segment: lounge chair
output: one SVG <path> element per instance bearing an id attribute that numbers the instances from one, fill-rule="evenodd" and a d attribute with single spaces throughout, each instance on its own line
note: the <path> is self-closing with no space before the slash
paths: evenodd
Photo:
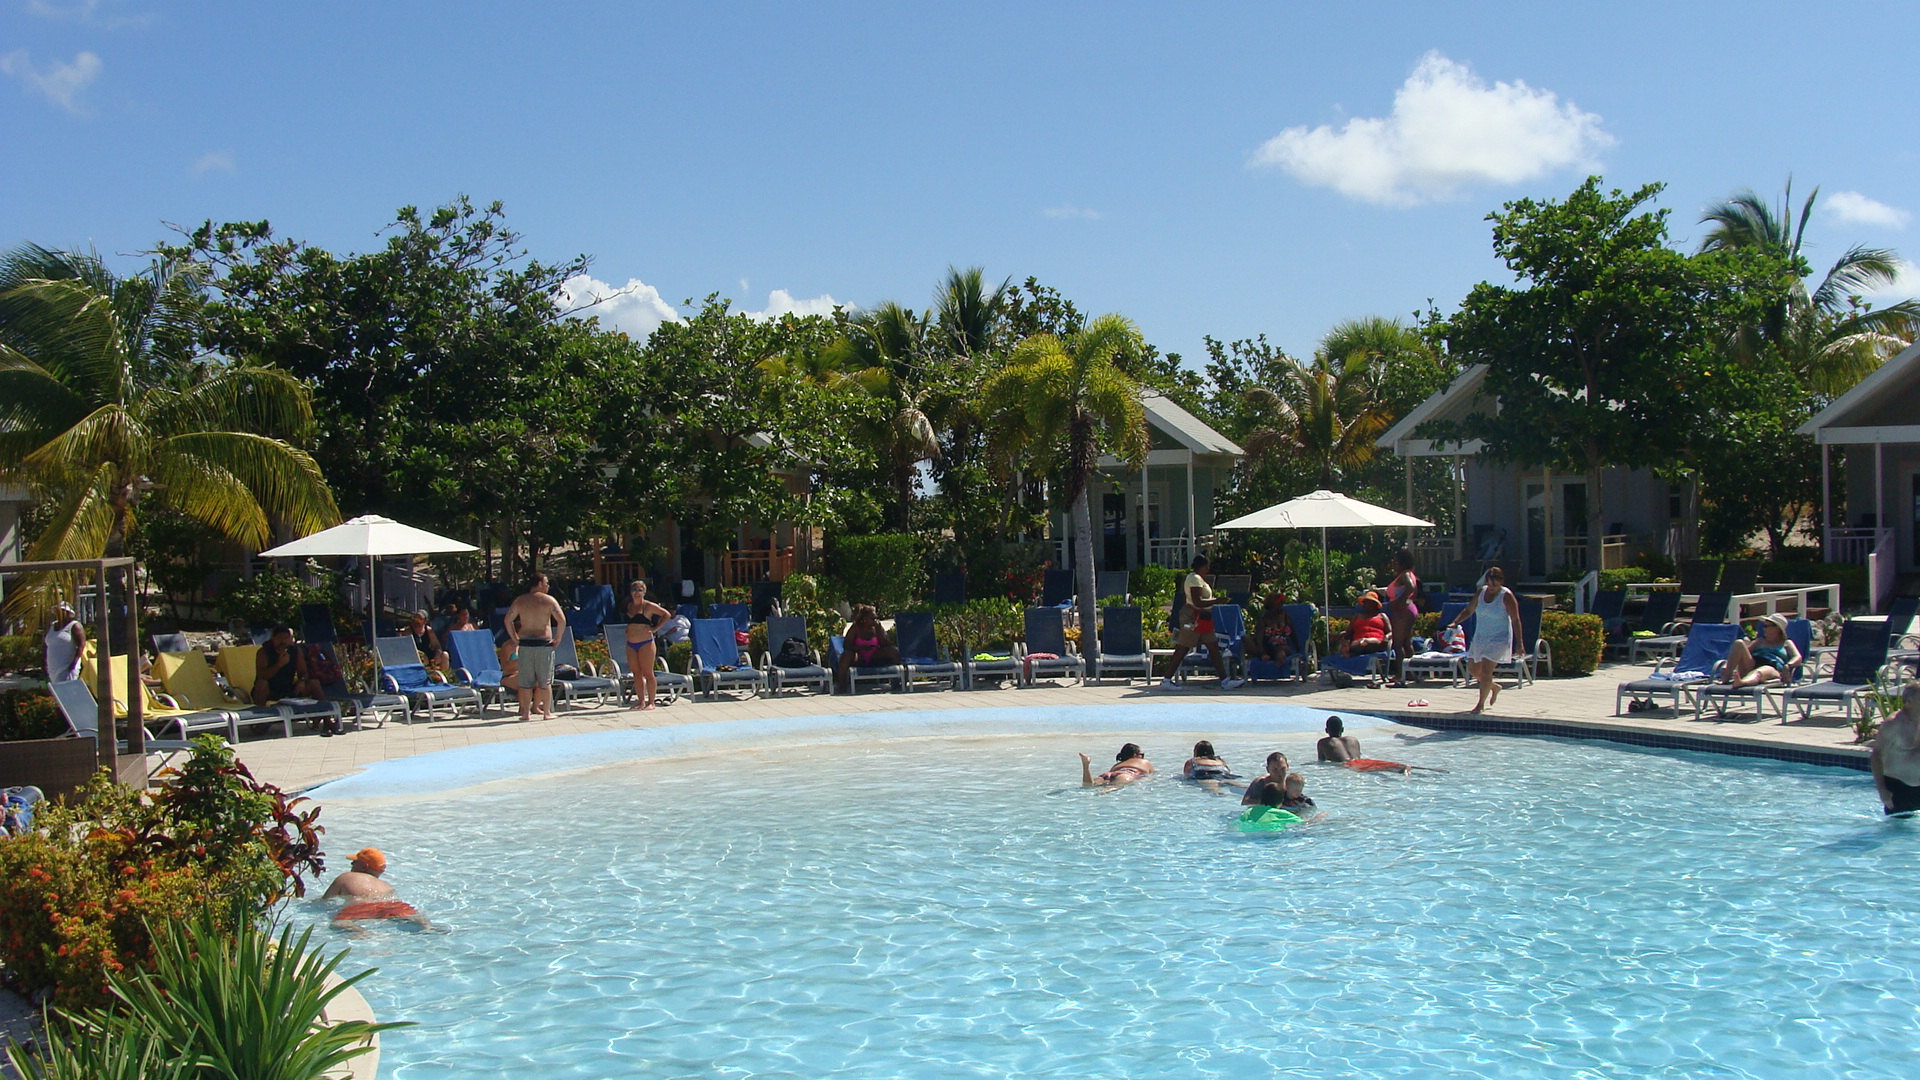
<path id="1" fill-rule="evenodd" d="M 50 684 L 49 689 L 68 726 L 67 736 L 94 740 L 98 740 L 99 707 L 90 687 L 83 680 L 66 680 Z M 149 755 L 177 753 L 191 750 L 193 744 L 184 738 L 176 741 L 150 738 L 145 739 L 144 752 Z M 120 741 L 119 748 L 122 754 L 130 750 L 126 741 Z"/>
<path id="2" fill-rule="evenodd" d="M 161 679 L 164 692 L 181 707 L 197 711 L 222 713 L 228 716 L 229 742 L 239 742 L 239 728 L 248 726 L 275 725 L 282 727 L 284 735 L 291 737 L 290 711 L 274 707 L 255 707 L 249 700 L 231 697 L 218 684 L 204 654 L 197 651 L 160 653 L 154 666 Z"/>
<path id="3" fill-rule="evenodd" d="M 810 641 L 804 616 L 772 615 L 767 620 L 767 653 L 762 657 L 761 668 L 766 673 L 770 693 L 790 688 L 798 689 L 811 686 L 828 695 L 833 693 L 833 671 L 823 664 L 817 652 L 809 645 L 807 651 L 811 663 L 802 666 L 782 667 L 773 662 L 788 640 Z"/>
<path id="4" fill-rule="evenodd" d="M 1758 591 L 1758 579 L 1761 565 L 1758 561 L 1748 560 L 1732 560 L 1725 563 L 1715 591 L 1736 595 L 1752 594 Z"/>
<path id="5" fill-rule="evenodd" d="M 1215 636 L 1227 677 L 1235 677 L 1244 666 L 1244 641 L 1246 630 L 1243 606 L 1227 603 L 1215 603 L 1210 610 Z M 1213 670 L 1211 658 L 1203 647 L 1196 646 L 1184 659 L 1175 676 L 1182 680 L 1195 673 L 1211 674 Z"/>
<path id="6" fill-rule="evenodd" d="M 961 689 L 965 673 L 961 665 L 949 659 L 937 641 L 932 614 L 923 612 L 897 612 L 895 616 L 895 637 L 905 671 L 904 688 L 909 693 L 921 682 L 942 683 L 952 689 Z"/>
<path id="7" fill-rule="evenodd" d="M 1251 604 L 1253 583 L 1251 575 L 1219 575 L 1216 580 L 1216 590 L 1218 595 L 1227 602 L 1240 606 L 1244 609 Z"/>
<path id="8" fill-rule="evenodd" d="M 753 623 L 764 623 L 771 617 L 782 612 L 783 582 L 773 581 L 759 581 L 752 584 L 750 592 L 750 618 Z"/>
<path id="9" fill-rule="evenodd" d="M 1300 650 L 1290 659 L 1294 677 L 1303 682 L 1309 678 L 1317 668 L 1318 653 L 1313 637 L 1313 628 L 1318 612 L 1314 605 L 1306 603 L 1286 604 L 1285 609 L 1291 621 Z"/>
<path id="10" fill-rule="evenodd" d="M 1720 562 L 1713 560 L 1683 560 L 1679 566 L 1679 592 L 1685 596 L 1696 596 L 1713 591 L 1719 579 L 1721 569 Z"/>
<path id="11" fill-rule="evenodd" d="M 623 705 L 631 700 L 627 695 L 636 693 L 635 676 L 629 662 L 632 653 L 626 648 L 625 623 L 610 623 L 603 626 L 603 635 L 608 651 L 609 667 L 596 673 L 615 680 L 619 684 Z M 654 657 L 655 670 L 656 702 L 671 705 L 683 694 L 691 691 L 692 683 L 687 675 L 670 671 L 667 667 L 665 656 L 666 648 L 656 645 Z"/>
<path id="12" fill-rule="evenodd" d="M 564 700 L 571 709 L 577 698 L 593 695 L 596 707 L 605 705 L 610 694 L 618 699 L 621 684 L 615 679 L 601 676 L 584 667 L 579 658 L 572 627 L 563 630 L 555 648 L 555 662 L 556 672 L 569 667 L 577 673 L 571 677 L 556 676 L 554 685 L 555 697 Z"/>
<path id="13" fill-rule="evenodd" d="M 1450 685 L 1466 681 L 1465 653 L 1451 653 L 1430 649 L 1407 658 L 1404 665 L 1404 677 L 1409 680 L 1434 676 L 1445 676 Z M 1470 606 L 1468 601 L 1448 601 L 1442 604 L 1438 626 L 1443 629 Z M 1470 616 L 1461 626 L 1469 642 L 1472 636 L 1476 620 Z"/>
<path id="14" fill-rule="evenodd" d="M 1848 723 L 1853 720 L 1855 699 L 1873 691 L 1875 682 L 1887 660 L 1889 644 L 1889 628 L 1886 622 L 1851 619 L 1843 626 L 1835 657 L 1834 669 L 1829 679 L 1784 690 L 1782 695 L 1781 721 L 1787 723 L 1789 709 L 1798 706 L 1802 720 L 1808 719 L 1817 707 L 1843 707 Z"/>
<path id="15" fill-rule="evenodd" d="M 1650 619 L 1643 619 L 1642 627 L 1657 630 L 1653 636 L 1638 636 L 1633 639 L 1629 661 L 1637 663 L 1642 655 L 1672 656 L 1685 646 L 1691 626 L 1703 623 L 1726 623 L 1731 597 L 1728 593 L 1710 592 L 1699 595 L 1692 614 L 1687 618 L 1674 620 L 1659 628 L 1652 628 Z M 1658 593 L 1649 596 L 1649 607 L 1653 602 L 1652 597 Z"/>
<path id="16" fill-rule="evenodd" d="M 1449 562 L 1445 577 L 1448 599 L 1467 600 L 1478 588 L 1489 563 L 1475 559 L 1456 559 Z"/>
<path id="17" fill-rule="evenodd" d="M 1755 702 L 1755 721 L 1763 719 L 1767 713 L 1772 695 L 1778 692 L 1784 697 L 1785 692 L 1799 683 L 1812 666 L 1810 654 L 1812 632 L 1811 623 L 1802 617 L 1787 621 L 1786 636 L 1798 650 L 1802 660 L 1785 673 L 1780 681 L 1740 687 L 1714 683 L 1699 687 L 1694 694 L 1696 719 L 1701 719 L 1709 702 L 1717 701 L 1716 716 L 1725 716 L 1736 699 Z"/>
<path id="18" fill-rule="evenodd" d="M 1601 619 L 1608 648 L 1625 642 L 1624 621 L 1623 617 L 1626 593 L 1623 588 L 1597 591 L 1587 612 Z"/>
<path id="19" fill-rule="evenodd" d="M 351 720 L 356 729 L 363 727 L 365 719 L 370 716 L 384 728 L 387 712 L 398 710 L 404 723 L 411 724 L 411 709 L 404 695 L 372 692 L 354 692 L 348 688 L 341 673 L 335 642 L 308 643 L 308 647 L 317 651 L 333 668 L 333 678 L 320 680 L 324 699 L 335 704 L 344 720 Z"/>
<path id="20" fill-rule="evenodd" d="M 153 645 L 156 654 L 163 652 L 184 652 L 191 651 L 191 646 L 185 634 L 177 632 L 171 633 L 158 633 L 151 635 L 150 639 Z"/>
<path id="21" fill-rule="evenodd" d="M 242 696 L 249 696 L 257 674 L 257 658 L 261 645 L 247 646 L 230 646 L 222 649 L 216 656 L 216 670 L 225 678 L 230 689 L 236 694 Z M 331 702 L 325 699 L 289 698 L 268 703 L 286 710 L 290 720 L 301 720 L 322 723 L 340 718 L 340 710 Z"/>
<path id="22" fill-rule="evenodd" d="M 966 603 L 966 574 L 961 572 L 943 572 L 932 575 L 932 585 L 931 602 L 936 605 L 958 605 Z"/>
<path id="23" fill-rule="evenodd" d="M 1130 576 L 1127 571 L 1101 571 L 1096 573 L 1096 601 L 1112 597 L 1124 599 L 1130 597 Z"/>
<path id="24" fill-rule="evenodd" d="M 1074 575 L 1072 571 L 1063 569 L 1048 569 L 1043 573 L 1041 606 L 1058 607 L 1072 602 L 1075 595 Z"/>
<path id="25" fill-rule="evenodd" d="M 446 645 L 455 669 L 454 673 L 460 682 L 473 688 L 480 696 L 482 710 L 491 705 L 500 705 L 511 696 L 517 697 L 517 688 L 506 686 L 493 632 L 481 629 L 451 632 L 446 637 Z"/>
<path id="26" fill-rule="evenodd" d="M 848 669 L 849 692 L 857 694 L 862 683 L 881 683 L 904 692 L 905 669 L 900 663 L 868 666 L 850 665 Z M 836 635 L 829 639 L 830 647 L 829 663 L 836 671 L 839 659 L 846 649 L 845 637 Z"/>
<path id="27" fill-rule="evenodd" d="M 410 636 L 376 637 L 376 656 L 379 664 L 381 687 L 386 692 L 405 696 L 409 703 L 409 716 L 424 712 L 428 720 L 433 720 L 437 705 L 447 704 L 450 718 L 456 715 L 461 702 L 470 702 L 478 716 L 482 708 L 479 692 L 469 686 L 434 680 L 421 662 L 414 640 Z"/>
<path id="28" fill-rule="evenodd" d="M 697 689 L 709 697 L 720 692 L 745 687 L 757 695 L 767 688 L 767 680 L 763 672 L 753 666 L 743 647 L 738 644 L 735 619 L 729 617 L 693 619 L 691 676 Z M 747 605 L 717 605 L 721 607 L 736 606 L 744 610 Z"/>
<path id="29" fill-rule="evenodd" d="M 335 625 L 330 608 L 324 604 L 300 604 L 300 640 L 310 644 L 337 643 Z"/>
<path id="30" fill-rule="evenodd" d="M 1129 682 L 1135 673 L 1150 683 L 1153 677 L 1152 657 L 1145 642 L 1141 609 L 1136 606 L 1111 606 L 1101 609 L 1102 623 L 1100 630 L 1100 655 L 1095 662 L 1092 676 L 1096 681 L 1118 676 Z"/>
<path id="31" fill-rule="evenodd" d="M 1525 648 L 1516 652 L 1509 661 L 1495 666 L 1494 675 L 1497 680 L 1503 672 L 1511 674 L 1516 678 L 1516 688 L 1537 680 L 1537 668 L 1541 661 L 1545 663 L 1548 674 L 1553 674 L 1550 647 L 1541 637 L 1541 625 L 1544 609 L 1543 602 L 1538 599 L 1520 598 L 1518 602 Z"/>
<path id="32" fill-rule="evenodd" d="M 751 605 L 739 603 L 725 603 L 712 605 L 707 617 L 711 619 L 726 619 L 732 622 L 736 631 L 740 633 L 748 632 L 752 623 Z"/>
<path id="33" fill-rule="evenodd" d="M 228 732 L 230 742 L 237 740 L 237 728 L 233 725 L 230 714 L 223 710 L 196 710 L 180 708 L 177 704 L 156 693 L 141 679 L 143 702 L 142 723 L 148 730 L 173 728 L 183 743 L 195 732 L 217 730 Z M 116 718 L 125 718 L 129 713 L 124 676 L 129 662 L 125 654 L 109 657 L 109 669 L 114 678 L 115 697 L 113 706 Z M 81 663 L 78 679 L 90 689 L 98 684 L 98 669 L 90 648 Z"/>
<path id="34" fill-rule="evenodd" d="M 1024 684 L 1030 687 L 1042 678 L 1069 676 L 1084 686 L 1086 678 L 1085 662 L 1065 637 L 1061 610 L 1056 607 L 1027 607 L 1024 617 L 1025 639 L 1016 656 L 1021 660 Z"/>
<path id="35" fill-rule="evenodd" d="M 1912 596 L 1902 596 L 1893 598 L 1889 605 L 1887 619 L 1889 648 L 1888 662 L 1920 670 L 1920 634 L 1913 633 L 1913 625 L 1916 614 L 1920 614 L 1920 599 Z"/>
<path id="36" fill-rule="evenodd" d="M 1690 630 L 1683 650 L 1671 669 L 1664 669 L 1665 660 L 1658 661 L 1654 674 L 1649 677 L 1617 684 L 1615 715 L 1624 715 L 1623 702 L 1630 696 L 1651 700 L 1659 696 L 1671 697 L 1673 709 L 1677 712 L 1683 695 L 1710 680 L 1717 665 L 1725 660 L 1739 628 L 1733 624 L 1696 622 Z"/>

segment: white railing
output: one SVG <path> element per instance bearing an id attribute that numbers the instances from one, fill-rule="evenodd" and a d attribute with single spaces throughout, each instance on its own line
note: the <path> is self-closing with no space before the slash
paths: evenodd
<path id="1" fill-rule="evenodd" d="M 1893 530 L 1885 528 L 1845 527 L 1828 527 L 1825 536 L 1825 555 L 1828 562 L 1867 565 L 1873 553 L 1880 550 L 1891 550 Z"/>
<path id="2" fill-rule="evenodd" d="M 1602 537 L 1602 569 L 1619 569 L 1632 564 L 1635 558 L 1651 546 L 1652 537 L 1641 534 L 1608 534 Z M 1573 571 L 1586 571 L 1588 562 L 1588 544 L 1584 537 L 1561 538 L 1557 546 L 1560 560 L 1555 565 Z"/>
<path id="3" fill-rule="evenodd" d="M 1590 571 L 1575 583 L 1573 593 L 1574 613 L 1585 613 L 1589 611 L 1593 598 L 1599 590 L 1599 573 Z"/>
<path id="4" fill-rule="evenodd" d="M 1194 551 L 1193 539 L 1189 537 L 1180 536 L 1165 538 L 1149 538 L 1147 557 L 1150 564 L 1181 569 L 1190 565 Z"/>
<path id="5" fill-rule="evenodd" d="M 1804 616 L 1811 607 L 1822 606 L 1833 612 L 1841 611 L 1841 589 L 1837 583 L 1783 583 L 1761 582 L 1755 592 L 1734 594 L 1729 605 L 1729 621 L 1738 621 L 1739 617 L 1756 618 L 1762 615 L 1775 613 Z M 1677 584 L 1669 582 L 1627 583 L 1625 587 L 1629 598 L 1642 597 L 1653 591 L 1678 589 Z M 1696 600 L 1695 596 L 1687 595 L 1686 600 Z"/>
<path id="6" fill-rule="evenodd" d="M 1867 563 L 1871 611 L 1883 611 L 1893 594 L 1897 567 L 1893 529 L 1882 530 L 1881 542 L 1868 556 Z"/>

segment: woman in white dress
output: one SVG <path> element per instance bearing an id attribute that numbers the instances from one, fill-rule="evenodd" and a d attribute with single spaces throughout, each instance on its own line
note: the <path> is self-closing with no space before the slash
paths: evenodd
<path id="1" fill-rule="evenodd" d="M 1516 596 L 1504 586 L 1504 574 L 1498 566 L 1488 569 L 1473 602 L 1458 615 L 1449 626 L 1460 625 L 1470 616 L 1476 619 L 1475 629 L 1465 657 L 1469 672 L 1478 684 L 1480 695 L 1478 703 L 1470 712 L 1480 714 L 1497 699 L 1499 687 L 1494 678 L 1495 667 L 1512 659 L 1514 643 L 1522 638 L 1520 616 Z"/>
<path id="2" fill-rule="evenodd" d="M 71 681 L 79 677 L 82 656 L 86 642 L 85 633 L 72 607 L 66 601 L 58 601 L 43 640 L 45 648 L 45 665 L 49 683 Z"/>

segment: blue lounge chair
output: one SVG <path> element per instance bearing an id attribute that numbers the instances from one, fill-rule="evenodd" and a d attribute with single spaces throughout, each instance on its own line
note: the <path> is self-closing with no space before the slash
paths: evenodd
<path id="1" fill-rule="evenodd" d="M 609 654 L 608 669 L 595 671 L 600 675 L 615 680 L 619 687 L 624 705 L 632 700 L 628 695 L 636 692 L 635 675 L 629 664 L 631 653 L 626 647 L 626 623 L 607 623 L 602 630 Z M 672 704 L 683 694 L 691 691 L 691 681 L 687 675 L 670 671 L 667 666 L 664 647 L 656 646 L 654 659 L 655 669 L 656 702 L 663 704 Z"/>
<path id="2" fill-rule="evenodd" d="M 748 632 L 751 625 L 751 605 L 739 603 L 713 604 L 707 617 L 711 619 L 727 619 L 733 622 L 736 632 Z"/>
<path id="3" fill-rule="evenodd" d="M 1041 606 L 1056 607 L 1072 603 L 1075 592 L 1073 571 L 1062 569 L 1046 569 L 1043 576 Z"/>
<path id="4" fill-rule="evenodd" d="M 1495 679 L 1504 673 L 1511 674 L 1516 678 L 1516 688 L 1537 680 L 1537 665 L 1544 661 L 1549 677 L 1553 673 L 1550 648 L 1541 637 L 1541 626 L 1544 610 L 1543 600 L 1522 598 L 1518 602 L 1520 613 L 1524 648 L 1516 649 L 1512 659 L 1495 667 Z"/>
<path id="5" fill-rule="evenodd" d="M 805 618 L 801 616 L 773 615 L 767 619 L 767 652 L 762 658 L 761 667 L 767 677 L 770 692 L 810 686 L 829 696 L 833 693 L 832 671 L 822 663 L 818 653 L 809 646 L 807 651 L 812 663 L 800 666 L 783 667 L 774 663 L 774 658 L 791 638 L 806 642 L 810 640 Z"/>
<path id="6" fill-rule="evenodd" d="M 763 623 L 782 611 L 783 582 L 771 581 L 760 581 L 752 584 L 750 594 L 750 620 L 754 623 Z"/>
<path id="7" fill-rule="evenodd" d="M 1127 571 L 1101 571 L 1096 573 L 1096 601 L 1113 597 L 1125 599 L 1130 596 L 1130 576 Z"/>
<path id="8" fill-rule="evenodd" d="M 961 572 L 943 572 L 932 575 L 932 603 L 939 605 L 958 605 L 966 603 L 966 574 Z"/>
<path id="9" fill-rule="evenodd" d="M 1799 683 L 1812 664 L 1810 655 L 1812 631 L 1811 623 L 1802 617 L 1787 621 L 1786 635 L 1800 653 L 1801 663 L 1795 665 L 1777 682 L 1741 687 L 1713 683 L 1698 688 L 1694 694 L 1696 719 L 1702 718 L 1708 702 L 1718 701 L 1716 716 L 1725 716 L 1735 699 L 1755 702 L 1755 721 L 1763 719 L 1767 713 L 1772 695 L 1777 691 L 1784 697 L 1785 692 Z"/>
<path id="10" fill-rule="evenodd" d="M 493 632 L 485 630 L 454 631 L 447 635 L 447 645 L 458 679 L 480 694 L 482 710 L 490 704 L 498 705 L 508 698 L 517 696 L 517 687 L 506 686 Z"/>
<path id="11" fill-rule="evenodd" d="M 1641 655 L 1672 655 L 1686 645 L 1689 636 L 1679 628 L 1704 623 L 1715 624 L 1728 622 L 1727 614 L 1731 603 L 1731 594 L 1714 592 L 1699 594 L 1692 614 L 1688 619 L 1676 620 L 1659 629 L 1655 636 L 1634 638 L 1631 649 L 1631 662 L 1638 662 Z M 1651 620 L 1643 620 L 1642 628 L 1657 629 L 1649 625 Z M 1653 605 L 1653 596 L 1658 594 L 1649 594 L 1649 607 Z"/>
<path id="12" fill-rule="evenodd" d="M 1295 636 L 1300 648 L 1291 661 L 1293 676 L 1303 682 L 1313 674 L 1317 667 L 1317 648 L 1313 639 L 1313 629 L 1318 613 L 1314 605 L 1306 603 L 1284 605 L 1293 626 Z"/>
<path id="13" fill-rule="evenodd" d="M 409 636 L 376 638 L 376 655 L 379 662 L 381 686 L 385 692 L 404 695 L 409 703 L 409 715 L 424 712 L 428 720 L 432 720 L 437 706 L 444 704 L 448 706 L 450 717 L 456 715 L 460 704 L 470 702 L 478 716 L 481 708 L 480 695 L 470 686 L 433 680 L 420 660 L 413 638 Z"/>
<path id="14" fill-rule="evenodd" d="M 1739 628 L 1733 624 L 1696 622 L 1689 631 L 1685 647 L 1671 669 L 1663 669 L 1664 660 L 1658 662 L 1651 677 L 1618 684 L 1616 691 L 1616 715 L 1623 715 L 1623 703 L 1630 694 L 1636 699 L 1644 698 L 1650 701 L 1659 696 L 1670 697 L 1673 710 L 1679 711 L 1682 696 L 1710 680 L 1718 664 L 1724 662 Z"/>
<path id="15" fill-rule="evenodd" d="M 852 665 L 848 668 L 849 692 L 857 694 L 862 683 L 880 683 L 904 691 L 905 669 L 899 663 L 867 666 Z M 830 664 L 836 671 L 840 657 L 847 648 L 843 635 L 830 637 Z"/>
<path id="16" fill-rule="evenodd" d="M 605 705 L 610 694 L 618 699 L 620 687 L 618 680 L 594 674 L 580 663 L 573 631 L 570 627 L 564 629 L 555 647 L 555 659 L 556 675 L 554 689 L 556 699 L 564 700 L 571 709 L 576 699 L 590 695 L 594 697 L 596 706 Z M 557 673 L 570 668 L 577 674 L 565 678 Z"/>
<path id="17" fill-rule="evenodd" d="M 1101 609 L 1100 651 L 1091 676 L 1097 681 L 1118 676 L 1130 683 L 1134 674 L 1152 682 L 1152 658 L 1144 638 L 1141 608 L 1134 606 L 1112 606 Z"/>
<path id="18" fill-rule="evenodd" d="M 301 604 L 299 608 L 301 623 L 300 640 L 310 644 L 336 643 L 336 635 L 335 624 L 329 607 L 325 604 Z"/>
<path id="19" fill-rule="evenodd" d="M 691 676 L 697 689 L 709 697 L 723 691 L 745 687 L 757 695 L 766 689 L 766 676 L 755 668 L 738 642 L 735 620 L 730 617 L 693 619 Z M 747 605 L 732 605 L 744 610 Z"/>
<path id="20" fill-rule="evenodd" d="M 1409 680 L 1426 678 L 1430 676 L 1442 675 L 1446 677 L 1450 685 L 1464 683 L 1466 679 L 1465 653 L 1449 653 L 1430 649 L 1429 651 L 1415 654 L 1404 662 L 1404 677 Z M 1447 601 L 1442 604 L 1438 626 L 1443 629 L 1470 606 L 1471 601 Z M 1471 642 L 1476 620 L 1472 615 L 1461 625 L 1467 641 Z"/>
<path id="21" fill-rule="evenodd" d="M 1781 721 L 1787 723 L 1789 708 L 1798 706 L 1802 720 L 1810 718 L 1814 710 L 1823 706 L 1844 708 L 1847 721 L 1852 722 L 1855 699 L 1873 691 L 1874 684 L 1887 660 L 1889 645 L 1889 627 L 1886 622 L 1851 619 L 1843 626 L 1835 657 L 1834 671 L 1828 680 L 1788 689 L 1782 694 Z"/>
<path id="22" fill-rule="evenodd" d="M 407 699 L 404 695 L 373 692 L 353 692 L 347 686 L 341 672 L 337 652 L 337 642 L 310 643 L 334 669 L 334 678 L 320 682 L 324 700 L 336 704 L 343 719 L 352 721 L 356 729 L 361 728 L 369 715 L 384 727 L 387 712 L 398 711 L 404 723 L 411 724 L 411 710 Z"/>
<path id="23" fill-rule="evenodd" d="M 1065 637 L 1062 613 L 1058 607 L 1043 606 L 1027 608 L 1024 616 L 1025 640 L 1017 655 L 1022 662 L 1024 684 L 1031 687 L 1041 678 L 1069 676 L 1084 686 L 1086 675 L 1085 663 Z M 1052 654 L 1053 658 L 1036 658 L 1033 654 Z"/>
<path id="24" fill-rule="evenodd" d="M 949 659 L 937 641 L 932 614 L 923 612 L 897 612 L 895 616 L 895 637 L 905 671 L 903 687 L 909 693 L 921 682 L 942 683 L 953 690 L 961 688 L 964 668 Z"/>
<path id="25" fill-rule="evenodd" d="M 1215 636 L 1227 677 L 1232 678 L 1243 667 L 1245 630 L 1244 609 L 1239 605 L 1227 603 L 1215 603 L 1210 610 Z M 1176 676 L 1182 680 L 1197 672 L 1204 675 L 1212 673 L 1212 660 L 1204 648 L 1197 647 L 1184 658 Z"/>

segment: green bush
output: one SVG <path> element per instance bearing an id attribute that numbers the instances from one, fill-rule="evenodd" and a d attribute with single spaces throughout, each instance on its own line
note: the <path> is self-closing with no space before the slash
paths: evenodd
<path id="1" fill-rule="evenodd" d="M 1179 585 L 1189 571 L 1154 565 L 1138 567 L 1132 573 L 1129 590 L 1135 601 L 1143 610 L 1143 614 L 1157 612 L 1164 614 L 1171 611 L 1172 602 Z"/>
<path id="2" fill-rule="evenodd" d="M 1437 635 L 1440 625 L 1440 612 L 1425 612 L 1416 617 L 1413 627 L 1413 636 L 1431 638 Z"/>
<path id="3" fill-rule="evenodd" d="M 45 691 L 15 689 L 0 692 L 0 742 L 53 738 L 67 733 L 67 724 L 51 695 Z"/>
<path id="4" fill-rule="evenodd" d="M 843 536 L 834 538 L 828 549 L 829 562 L 848 600 L 855 604 L 866 603 L 875 605 L 882 615 L 909 608 L 922 597 L 926 584 L 926 575 L 921 559 L 919 539 L 911 534 L 878 534 L 867 536 Z"/>
<path id="5" fill-rule="evenodd" d="M 252 924 L 235 931 L 205 907 L 190 920 L 156 926 L 152 971 L 117 972 L 109 977 L 112 1006 L 72 1012 L 51 1026 L 43 1065 L 15 1047 L 8 1054 L 20 1075 L 53 1078 L 193 1077 L 214 1080 L 320 1080 L 350 1060 L 370 1052 L 372 1035 L 408 1024 L 329 1020 L 327 1005 L 374 971 L 366 970 L 328 987 L 327 981 L 347 955 L 344 950 L 329 957 L 311 945 L 311 928 L 296 937 L 288 927 L 276 939 Z"/>
<path id="6" fill-rule="evenodd" d="M 217 608 L 223 618 L 240 620 L 252 625 L 299 625 L 299 606 L 304 603 L 331 603 L 331 592 L 324 587 L 310 586 L 294 575 L 269 568 L 249 578 L 235 580 L 224 588 L 217 600 Z"/>
<path id="7" fill-rule="evenodd" d="M 824 582 L 812 575 L 795 574 L 788 577 L 783 585 L 782 606 L 786 614 L 806 619 L 809 647 L 825 655 L 830 636 L 840 630 L 840 616 L 830 605 Z"/>
<path id="8" fill-rule="evenodd" d="M 1553 671 L 1556 676 L 1587 675 L 1595 671 L 1600 661 L 1604 645 L 1603 622 L 1598 616 L 1546 610 L 1542 615 L 1541 636 L 1551 650 Z"/>
<path id="9" fill-rule="evenodd" d="M 1643 566 L 1630 566 L 1616 569 L 1602 570 L 1599 576 L 1599 588 L 1603 590 L 1624 589 L 1628 584 L 1650 582 L 1656 580 L 1654 572 Z"/>
<path id="10" fill-rule="evenodd" d="M 24 672 L 42 669 L 46 660 L 43 639 L 37 635 L 22 634 L 0 636 L 0 673 Z"/>
<path id="11" fill-rule="evenodd" d="M 682 674 L 687 674 L 690 666 L 692 653 L 692 646 L 690 640 L 670 644 L 667 649 L 666 656 L 666 662 L 669 670 Z"/>
<path id="12" fill-rule="evenodd" d="M 1843 605 L 1865 605 L 1870 598 L 1866 567 L 1860 564 L 1815 562 L 1795 560 L 1765 561 L 1761 567 L 1759 577 L 1761 581 L 1771 583 L 1803 583 L 1807 584 L 1834 583 L 1840 586 Z"/>
<path id="13" fill-rule="evenodd" d="M 936 637 L 943 648 L 953 657 L 969 656 L 982 651 L 1005 653 L 1015 641 L 1022 640 L 1024 635 L 1024 610 L 1016 601 L 1003 599 L 973 599 L 962 605 L 939 605 L 934 608 Z"/>

